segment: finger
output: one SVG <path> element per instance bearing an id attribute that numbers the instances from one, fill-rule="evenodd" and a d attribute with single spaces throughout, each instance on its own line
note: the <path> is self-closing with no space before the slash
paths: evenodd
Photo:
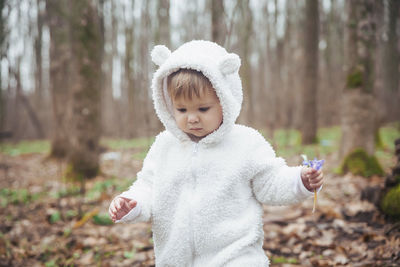
<path id="1" fill-rule="evenodd" d="M 310 178 L 310 183 L 314 184 L 317 183 L 318 183 L 323 180 L 323 176 L 318 176 Z"/>
<path id="2" fill-rule="evenodd" d="M 114 207 L 115 203 L 112 203 L 109 208 L 109 212 L 113 214 L 116 212 L 115 205 Z"/>
<path id="3" fill-rule="evenodd" d="M 116 209 L 119 210 L 121 209 L 121 205 L 123 200 L 120 198 L 116 200 L 115 205 Z"/>
<path id="4" fill-rule="evenodd" d="M 128 203 L 129 208 L 132 209 L 135 207 L 136 207 L 137 203 L 135 200 L 130 200 Z"/>
<path id="5" fill-rule="evenodd" d="M 321 185 L 322 187 L 323 182 L 321 179 L 320 181 L 312 183 L 309 185 L 314 189 L 316 189 L 320 187 Z"/>
<path id="6" fill-rule="evenodd" d="M 312 179 L 316 179 L 318 177 L 322 177 L 323 175 L 321 171 L 316 171 L 310 175 L 311 180 Z"/>
<path id="7" fill-rule="evenodd" d="M 313 180 L 314 183 L 319 182 L 323 180 L 323 173 L 320 173 L 320 174 L 316 176 Z"/>
<path id="8" fill-rule="evenodd" d="M 323 183 L 321 182 L 319 183 L 313 184 L 312 188 L 313 186 L 313 189 L 317 189 L 321 187 Z"/>
<path id="9" fill-rule="evenodd" d="M 132 200 L 128 200 L 128 199 L 124 201 L 124 210 L 127 214 L 132 208 L 130 203 L 131 201 Z"/>

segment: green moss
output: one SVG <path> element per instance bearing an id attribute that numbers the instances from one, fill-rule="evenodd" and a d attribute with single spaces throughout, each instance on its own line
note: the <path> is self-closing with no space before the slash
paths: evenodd
<path id="1" fill-rule="evenodd" d="M 96 214 L 92 219 L 93 223 L 99 225 L 112 225 L 113 223 L 108 214 Z"/>
<path id="2" fill-rule="evenodd" d="M 394 179 L 396 182 L 396 184 L 400 184 L 400 175 L 396 175 L 395 177 L 394 175 Z"/>
<path id="3" fill-rule="evenodd" d="M 279 257 L 272 257 L 271 261 L 273 265 L 274 264 L 286 264 L 284 263 L 293 264 L 298 264 L 298 261 L 296 259 L 292 258 L 286 258 L 282 256 L 277 256 Z"/>
<path id="4" fill-rule="evenodd" d="M 384 173 L 382 168 L 380 164 L 375 156 L 369 156 L 364 149 L 358 148 L 350 153 L 345 157 L 341 166 L 341 174 L 345 173 L 350 172 L 356 175 L 360 175 L 365 177 L 369 177 L 373 175 L 377 175 L 382 176 Z"/>
<path id="5" fill-rule="evenodd" d="M 375 134 L 375 145 L 377 149 L 384 149 L 384 145 L 381 134 L 380 130 L 378 129 Z"/>
<path id="6" fill-rule="evenodd" d="M 397 185 L 397 186 L 388 191 L 384 197 L 382 199 L 381 204 L 381 208 L 384 213 L 394 218 L 399 219 L 400 219 L 400 184 Z"/>
<path id="7" fill-rule="evenodd" d="M 356 68 L 348 74 L 347 78 L 346 87 L 349 89 L 358 88 L 362 86 L 363 84 L 363 74 L 360 68 Z"/>
<path id="8" fill-rule="evenodd" d="M 83 180 L 84 178 L 84 177 L 83 173 L 76 171 L 74 167 L 73 168 L 73 164 L 69 163 L 66 168 L 64 175 L 64 178 L 69 182 L 78 182 Z"/>

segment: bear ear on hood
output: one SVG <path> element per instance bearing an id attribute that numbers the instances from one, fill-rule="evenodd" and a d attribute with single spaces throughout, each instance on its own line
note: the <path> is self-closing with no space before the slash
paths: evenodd
<path id="1" fill-rule="evenodd" d="M 151 57 L 153 62 L 157 65 L 160 66 L 170 57 L 171 53 L 171 52 L 166 46 L 162 45 L 158 45 L 154 47 L 151 53 Z"/>
<path id="2" fill-rule="evenodd" d="M 218 67 L 222 74 L 227 75 L 232 74 L 238 71 L 241 64 L 241 60 L 240 60 L 239 56 L 233 53 L 229 53 L 228 55 L 224 56 L 224 58 L 219 62 Z"/>

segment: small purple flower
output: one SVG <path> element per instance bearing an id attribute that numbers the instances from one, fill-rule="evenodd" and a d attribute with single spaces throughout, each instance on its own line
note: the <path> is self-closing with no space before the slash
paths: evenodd
<path id="1" fill-rule="evenodd" d="M 320 170 L 323 166 L 325 160 L 317 160 L 315 157 L 314 160 L 309 160 L 305 159 L 302 164 L 306 166 L 310 167 L 316 170 Z"/>

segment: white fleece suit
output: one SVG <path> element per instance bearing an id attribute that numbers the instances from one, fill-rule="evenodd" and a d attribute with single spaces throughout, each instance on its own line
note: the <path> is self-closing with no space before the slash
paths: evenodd
<path id="1" fill-rule="evenodd" d="M 206 41 L 192 41 L 184 44 L 172 53 L 166 46 L 156 46 L 152 52 L 152 59 L 159 67 L 155 73 L 152 82 L 153 98 L 155 109 L 166 130 L 159 134 L 144 161 L 142 170 L 137 174 L 137 179 L 129 190 L 119 195 L 137 201 L 137 206 L 121 219 L 120 222 L 130 222 L 151 221 L 152 225 L 156 266 L 169 267 L 192 266 L 201 267 L 208 266 L 263 267 L 268 266 L 269 262 L 262 248 L 264 235 L 262 218 L 263 214 L 262 204 L 283 205 L 297 203 L 312 195 L 302 184 L 300 176 L 301 167 L 288 167 L 283 159 L 276 156 L 270 144 L 254 129 L 235 124 L 241 108 L 242 100 L 242 87 L 238 72 L 240 65 L 240 58 L 214 43 Z M 171 102 L 166 89 L 166 77 L 181 68 L 193 69 L 201 72 L 209 79 L 215 90 L 223 110 L 223 122 L 217 130 L 197 142 L 193 142 L 176 124 L 173 116 Z"/>

